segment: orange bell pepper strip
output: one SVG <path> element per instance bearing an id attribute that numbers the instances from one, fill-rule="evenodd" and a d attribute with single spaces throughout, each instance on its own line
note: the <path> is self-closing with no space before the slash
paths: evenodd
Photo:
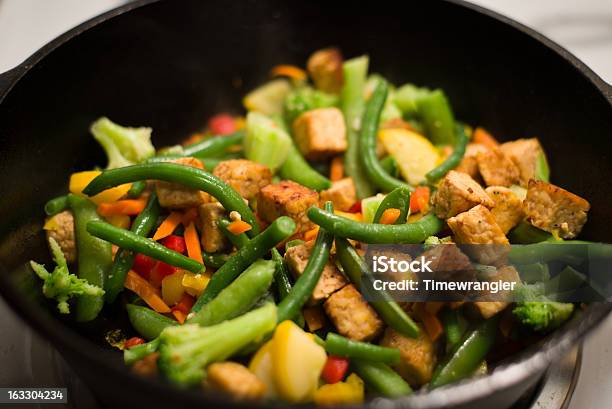
<path id="1" fill-rule="evenodd" d="M 137 273 L 132 270 L 129 270 L 125 280 L 124 286 L 138 295 L 155 311 L 161 313 L 169 313 L 171 310 L 161 297 L 159 291 Z"/>
<path id="2" fill-rule="evenodd" d="M 131 199 L 127 199 L 109 203 L 102 203 L 98 205 L 97 210 L 98 214 L 105 217 L 120 215 L 134 216 L 142 212 L 146 205 L 146 200 Z"/>
<path id="3" fill-rule="evenodd" d="M 307 77 L 307 73 L 302 69 L 293 65 L 288 65 L 282 64 L 276 66 L 272 68 L 271 72 L 271 76 L 275 77 L 284 76 L 300 81 L 304 81 Z"/>
<path id="4" fill-rule="evenodd" d="M 153 240 L 157 240 L 156 241 L 171 235 L 177 227 L 183 220 L 183 215 L 178 212 L 171 212 L 169 216 L 164 220 L 158 228 L 153 237 Z"/>
<path id="5" fill-rule="evenodd" d="M 412 213 L 425 212 L 428 207 L 430 196 L 430 191 L 428 187 L 424 186 L 418 186 L 412 194 L 410 198 L 410 209 Z"/>
<path id="6" fill-rule="evenodd" d="M 193 221 L 186 226 L 184 233 L 184 237 L 188 256 L 193 259 L 203 264 L 202 250 L 200 244 L 200 240 Z"/>
<path id="7" fill-rule="evenodd" d="M 316 227 L 304 233 L 304 240 L 306 241 L 310 241 L 315 239 L 317 235 L 319 230 L 319 226 L 316 226 Z"/>

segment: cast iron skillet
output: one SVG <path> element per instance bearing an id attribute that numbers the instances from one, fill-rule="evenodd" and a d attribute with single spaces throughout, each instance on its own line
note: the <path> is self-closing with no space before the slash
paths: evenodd
<path id="1" fill-rule="evenodd" d="M 552 167 L 553 180 L 591 201 L 592 209 L 583 237 L 593 240 L 610 241 L 612 174 L 610 157 L 612 124 L 612 89 L 576 58 L 551 41 L 509 19 L 470 4 L 444 1 L 347 3 L 267 1 L 144 1 L 129 4 L 88 21 L 51 42 L 18 67 L 0 76 L 0 261 L 0 291 L 12 307 L 45 338 L 49 339 L 107 407 L 235 407 L 242 406 L 216 394 L 178 390 L 166 384 L 134 377 L 121 363 L 121 357 L 101 339 L 100 329 L 123 325 L 121 309 L 109 307 L 97 322 L 80 326 L 51 312 L 50 304 L 39 298 L 40 285 L 24 265 L 28 259 L 49 260 L 41 230 L 42 206 L 47 199 L 64 190 L 69 173 L 104 163 L 104 158 L 86 129 L 97 116 L 105 115 L 122 124 L 153 126 L 156 146 L 174 143 L 202 126 L 207 117 L 220 110 L 240 111 L 240 97 L 248 90 L 266 79 L 271 66 L 282 62 L 303 65 L 310 51 L 337 44 L 348 57 L 369 53 L 373 69 L 398 84 L 408 81 L 432 87 L 442 87 L 448 94 L 458 117 L 470 123 L 483 125 L 502 140 L 538 136 L 546 147 Z M 557 359 L 608 314 L 611 305 L 594 305 L 543 343 L 516 356 L 488 376 L 394 401 L 378 399 L 362 407 L 415 408 L 468 407 L 472 408 L 507 407 L 538 380 L 551 361 Z"/>

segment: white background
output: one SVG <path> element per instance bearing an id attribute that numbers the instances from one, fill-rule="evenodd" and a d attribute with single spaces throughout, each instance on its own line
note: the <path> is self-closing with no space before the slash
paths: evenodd
<path id="1" fill-rule="evenodd" d="M 473 2 L 497 11 L 536 29 L 567 48 L 585 62 L 606 81 L 612 82 L 612 0 L 474 0 Z M 85 20 L 122 3 L 122 0 L 0 0 L 0 73 L 18 64 L 47 42 L 61 33 Z M 612 319 L 608 319 L 593 336 L 585 342 L 582 372 L 569 409 L 593 409 L 612 408 L 612 352 L 610 348 L 612 337 Z M 0 326 L 3 330 L 10 329 L 12 339 L 27 339 L 26 344 L 13 345 L 0 341 L 0 367 L 6 368 L 5 361 L 12 358 L 24 363 L 27 370 L 32 367 L 28 346 L 31 339 L 29 332 L 8 310 L 0 300 Z M 13 374 L 0 370 L 0 385 L 8 386 Z"/>

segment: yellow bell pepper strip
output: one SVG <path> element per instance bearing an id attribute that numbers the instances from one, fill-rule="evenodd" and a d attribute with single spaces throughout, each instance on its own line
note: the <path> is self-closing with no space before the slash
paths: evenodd
<path id="1" fill-rule="evenodd" d="M 70 178 L 69 187 L 69 191 L 74 194 L 85 197 L 83 190 L 92 180 L 102 173 L 101 171 L 84 171 L 82 172 L 73 173 Z M 126 195 L 132 185 L 128 183 L 105 190 L 91 197 L 90 200 L 97 204 L 114 202 Z"/>
<path id="2" fill-rule="evenodd" d="M 184 271 L 179 269 L 174 273 L 164 277 L 162 280 L 161 291 L 162 298 L 167 305 L 172 306 L 178 303 L 181 299 L 185 291 L 182 283 Z"/>
<path id="3" fill-rule="evenodd" d="M 207 272 L 199 274 L 195 274 L 190 272 L 185 272 L 182 279 L 182 284 L 186 292 L 190 295 L 195 297 L 199 297 L 206 287 L 211 278 L 211 274 Z"/>
<path id="4" fill-rule="evenodd" d="M 274 341 L 270 340 L 263 345 L 254 355 L 249 364 L 249 370 L 255 374 L 259 380 L 261 380 L 266 386 L 265 398 L 274 398 L 279 397 L 274 378 L 273 365 L 273 359 Z"/>
<path id="5" fill-rule="evenodd" d="M 350 404 L 358 404 L 364 402 L 364 382 L 356 374 L 352 374 L 347 378 L 346 382 L 339 382 L 332 384 L 326 384 L 321 386 L 314 394 L 314 403 L 321 405 Z"/>

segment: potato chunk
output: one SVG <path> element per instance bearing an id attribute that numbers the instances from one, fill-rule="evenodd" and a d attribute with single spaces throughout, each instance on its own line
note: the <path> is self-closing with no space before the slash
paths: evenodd
<path id="1" fill-rule="evenodd" d="M 272 173 L 267 166 L 249 160 L 241 159 L 221 161 L 214 169 L 213 174 L 218 177 L 229 185 L 241 195 L 245 199 L 250 200 L 254 198 L 258 195 L 261 188 L 270 184 L 272 179 Z"/>
<path id="2" fill-rule="evenodd" d="M 322 203 L 328 201 L 332 201 L 335 210 L 347 211 L 354 205 L 357 200 L 355 186 L 351 177 L 347 177 L 337 181 L 333 182 L 331 188 L 325 190 L 320 193 Z"/>
<path id="3" fill-rule="evenodd" d="M 401 356 L 401 361 L 394 366 L 398 373 L 409 383 L 414 386 L 420 386 L 427 383 L 431 380 L 436 362 L 436 353 L 434 345 L 424 328 L 420 327 L 419 335 L 416 339 L 403 336 L 399 333 L 391 328 L 387 328 L 380 344 L 386 347 L 399 348 Z"/>
<path id="4" fill-rule="evenodd" d="M 519 182 L 519 170 L 512 160 L 505 155 L 500 149 L 496 148 L 481 152 L 479 152 L 476 157 L 479 171 L 484 181 L 487 186 L 509 186 Z"/>
<path id="5" fill-rule="evenodd" d="M 576 237 L 579 233 L 587 220 L 587 213 L 590 208 L 589 202 L 579 196 L 552 184 L 541 181 L 530 180 L 528 187 L 527 195 L 523 203 L 527 218 L 533 225 L 543 230 L 550 232 L 557 232 L 560 237 L 567 239 Z"/>
<path id="6" fill-rule="evenodd" d="M 292 181 L 285 180 L 278 183 L 268 185 L 261 189 L 258 199 L 258 215 L 265 221 L 271 223 L 279 217 L 284 215 L 290 217 L 296 222 L 297 228 L 296 233 L 302 233 L 308 231 L 314 227 L 313 223 L 309 220 L 306 213 L 309 208 L 313 206 L 317 206 L 319 202 L 319 197 L 318 193 L 310 189 Z"/>
<path id="7" fill-rule="evenodd" d="M 499 186 L 491 186 L 485 189 L 487 193 L 495 203 L 495 205 L 491 210 L 492 213 L 497 223 L 504 233 L 505 235 L 524 218 L 525 214 L 522 207 L 522 201 L 513 191 L 505 187 Z"/>
<path id="8" fill-rule="evenodd" d="M 237 399 L 258 399 L 263 397 L 266 391 L 266 385 L 254 374 L 245 366 L 235 362 L 226 361 L 211 364 L 206 371 L 208 375 L 206 381 L 209 386 L 227 393 Z"/>
<path id="9" fill-rule="evenodd" d="M 328 260 L 324 268 L 320 278 L 309 300 L 309 305 L 314 305 L 328 298 L 331 294 L 345 286 L 348 282 L 342 273 L 339 272 L 332 260 Z M 284 256 L 288 267 L 293 276 L 297 279 L 303 272 L 307 264 L 311 254 L 313 242 L 308 242 L 303 244 L 288 248 Z"/>
<path id="10" fill-rule="evenodd" d="M 293 123 L 293 130 L 296 144 L 303 155 L 310 160 L 318 160 L 323 159 L 343 153 L 347 149 L 346 128 L 342 112 L 337 108 L 334 107 L 330 108 L 321 108 L 308 111 L 300 115 Z"/>
<path id="11" fill-rule="evenodd" d="M 331 93 L 338 93 L 341 89 L 343 81 L 343 70 L 342 72 L 343 58 L 339 49 L 335 48 L 326 48 L 314 52 L 309 58 L 307 62 L 307 69 L 317 88 L 323 91 Z"/>
<path id="12" fill-rule="evenodd" d="M 340 334 L 354 340 L 363 341 L 367 341 L 376 337 L 383 330 L 383 323 L 376 312 L 364 299 L 357 289 L 351 284 L 344 287 L 330 296 L 324 304 L 324 308 L 328 316 L 337 329 Z"/>
<path id="13" fill-rule="evenodd" d="M 466 211 L 475 206 L 481 204 L 487 207 L 493 207 L 495 203 L 486 193 L 483 188 L 468 175 L 457 171 L 450 171 L 441 182 L 433 200 L 434 210 L 435 214 L 439 217 L 445 219 Z"/>
<path id="14" fill-rule="evenodd" d="M 199 190 L 189 188 L 180 184 L 161 181 L 156 181 L 155 186 L 160 206 L 173 209 L 180 209 L 194 207 L 198 206 L 209 201 L 210 198 L 208 194 Z M 168 162 L 194 167 L 199 169 L 203 169 L 202 163 L 195 158 L 188 157 L 169 160 Z"/>

